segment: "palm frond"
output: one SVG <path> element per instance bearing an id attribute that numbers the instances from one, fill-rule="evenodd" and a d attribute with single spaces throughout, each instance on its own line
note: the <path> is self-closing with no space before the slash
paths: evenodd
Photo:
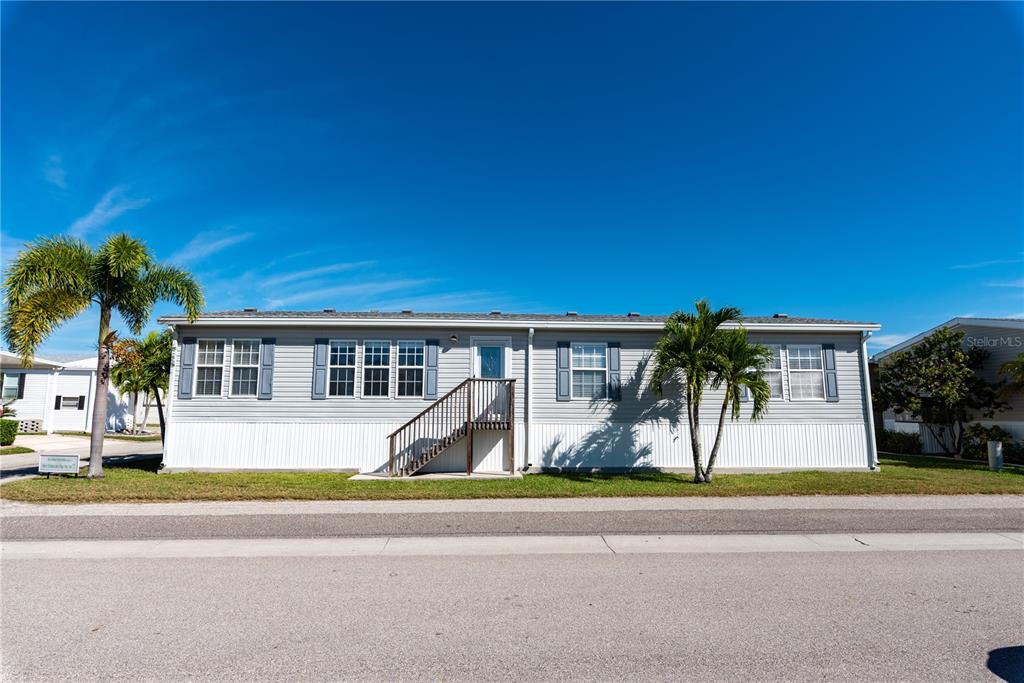
<path id="1" fill-rule="evenodd" d="M 8 307 L 5 311 L 3 321 L 3 335 L 6 343 L 13 352 L 20 356 L 25 367 L 29 367 L 37 349 L 44 339 L 62 324 L 88 309 L 92 301 L 87 295 L 63 291 L 56 289 L 42 289 L 31 294 L 21 300 L 16 307 Z"/>
<path id="2" fill-rule="evenodd" d="M 55 290 L 71 295 L 78 294 L 83 295 L 89 292 L 88 276 L 95 257 L 91 248 L 81 240 L 63 236 L 41 238 L 30 244 L 18 255 L 8 268 L 4 278 L 5 306 L 8 310 L 16 308 L 24 301 L 36 293 L 45 290 Z"/>
<path id="3" fill-rule="evenodd" d="M 204 299 L 201 287 L 195 279 L 185 270 L 172 266 L 153 266 L 143 278 L 143 284 L 154 292 L 154 300 L 167 300 L 182 306 L 189 321 L 193 321 L 201 314 L 204 304 Z"/>

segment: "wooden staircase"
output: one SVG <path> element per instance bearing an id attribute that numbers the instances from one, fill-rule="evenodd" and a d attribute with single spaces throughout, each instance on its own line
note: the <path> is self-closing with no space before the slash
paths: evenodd
<path id="1" fill-rule="evenodd" d="M 460 441 L 466 440 L 466 473 L 471 475 L 473 467 L 473 433 L 478 430 L 503 431 L 508 432 L 506 441 L 510 475 L 514 470 L 514 430 L 515 380 L 470 378 L 461 383 L 394 432 L 389 435 L 389 455 L 388 476 L 411 476 Z"/>

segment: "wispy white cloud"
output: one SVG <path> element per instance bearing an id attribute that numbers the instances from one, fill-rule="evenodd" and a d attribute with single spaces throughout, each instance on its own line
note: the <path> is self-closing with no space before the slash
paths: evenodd
<path id="1" fill-rule="evenodd" d="M 319 299 L 331 298 L 343 301 L 339 308 L 352 308 L 365 307 L 369 299 L 386 293 L 412 289 L 431 284 L 436 281 L 428 279 L 396 279 L 384 281 L 357 283 L 324 288 L 311 288 L 298 292 L 270 299 L 266 303 L 266 307 L 274 309 Z"/>
<path id="2" fill-rule="evenodd" d="M 170 260 L 180 265 L 188 265 L 202 260 L 210 256 L 249 239 L 255 234 L 248 232 L 235 232 L 232 227 L 220 230 L 205 231 L 197 234 L 183 247 L 172 255 Z"/>
<path id="3" fill-rule="evenodd" d="M 347 263 L 337 263 L 319 267 L 272 276 L 265 279 L 261 283 L 263 287 L 274 287 L 282 285 L 325 275 L 339 273 L 352 270 L 371 267 L 376 264 L 373 260 Z"/>
<path id="4" fill-rule="evenodd" d="M 1024 257 L 1017 257 L 1019 258 L 1003 259 L 998 259 L 971 263 L 961 264 L 950 266 L 950 270 L 975 269 L 1003 265 L 1017 264 L 1024 263 Z"/>
<path id="5" fill-rule="evenodd" d="M 68 233 L 75 237 L 84 237 L 89 233 L 108 224 L 126 212 L 146 205 L 151 201 L 147 198 L 133 198 L 126 196 L 127 187 L 122 185 L 114 187 L 106 193 L 92 209 L 89 213 L 77 219 L 68 229 Z"/>
<path id="6" fill-rule="evenodd" d="M 1016 280 L 992 282 L 984 283 L 989 287 L 1014 288 L 1024 288 L 1024 279 L 1018 279 Z"/>
<path id="7" fill-rule="evenodd" d="M 908 339 L 914 335 L 911 334 L 894 333 L 890 334 L 875 335 L 869 338 L 869 345 L 876 348 L 885 349 L 900 343 Z"/>
<path id="8" fill-rule="evenodd" d="M 51 154 L 48 158 L 43 170 L 44 176 L 47 182 L 62 190 L 67 189 L 67 174 L 63 165 L 62 156 L 55 154 Z"/>

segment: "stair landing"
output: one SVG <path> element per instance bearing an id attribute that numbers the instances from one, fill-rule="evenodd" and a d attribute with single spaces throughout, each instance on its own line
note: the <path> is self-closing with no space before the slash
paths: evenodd
<path id="1" fill-rule="evenodd" d="M 440 472 L 418 473 L 401 477 L 388 477 L 387 472 L 369 472 L 358 474 L 350 477 L 349 481 L 402 481 L 431 480 L 481 480 L 504 479 L 520 479 L 524 476 L 520 471 L 513 474 L 506 472 L 474 472 L 468 475 L 464 472 Z"/>

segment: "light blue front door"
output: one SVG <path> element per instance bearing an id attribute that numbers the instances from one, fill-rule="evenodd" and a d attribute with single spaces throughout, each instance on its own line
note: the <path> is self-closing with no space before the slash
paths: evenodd
<path id="1" fill-rule="evenodd" d="M 482 345 L 478 346 L 479 368 L 479 377 L 489 379 L 501 379 L 505 378 L 504 358 L 504 347 L 501 345 Z"/>

